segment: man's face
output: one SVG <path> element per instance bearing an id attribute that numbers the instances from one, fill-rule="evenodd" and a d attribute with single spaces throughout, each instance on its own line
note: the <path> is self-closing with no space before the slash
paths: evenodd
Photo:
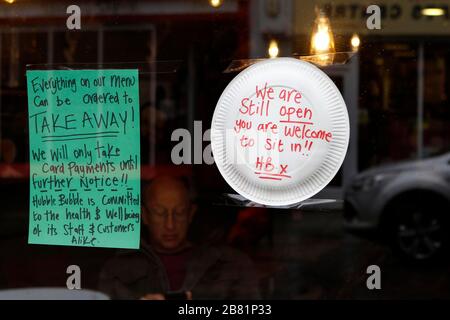
<path id="1" fill-rule="evenodd" d="M 195 210 L 189 199 L 187 189 L 179 183 L 171 181 L 167 181 L 160 183 L 156 183 L 145 190 L 144 199 L 144 213 L 143 220 L 149 231 L 152 245 L 157 251 L 164 252 L 174 252 L 182 248 L 187 242 L 187 234 L 193 214 Z"/>

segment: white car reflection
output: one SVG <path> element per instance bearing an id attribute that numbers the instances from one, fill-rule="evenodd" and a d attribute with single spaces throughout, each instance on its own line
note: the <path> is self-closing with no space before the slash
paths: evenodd
<path id="1" fill-rule="evenodd" d="M 450 152 L 440 156 L 424 160 L 407 162 L 371 169 L 358 175 L 346 190 L 345 194 L 344 209 L 345 225 L 348 230 L 359 235 L 370 236 L 375 239 L 382 240 L 390 244 L 401 256 L 411 260 L 429 261 L 442 255 L 449 243 L 450 199 Z"/>

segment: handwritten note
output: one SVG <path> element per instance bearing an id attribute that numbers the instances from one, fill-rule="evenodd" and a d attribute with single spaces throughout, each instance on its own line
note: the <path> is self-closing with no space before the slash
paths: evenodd
<path id="1" fill-rule="evenodd" d="M 30 163 L 30 206 L 29 243 L 38 244 L 98 247 L 131 248 L 138 248 L 140 233 L 140 162 L 139 117 L 139 87 L 137 70 L 37 70 L 27 72 L 27 80 L 29 119 Z"/>
<path id="2" fill-rule="evenodd" d="M 233 133 L 238 146 L 243 154 L 247 154 L 247 163 L 253 168 L 255 176 L 260 179 L 275 181 L 288 180 L 292 178 L 291 170 L 299 170 L 303 161 L 308 161 L 313 155 L 316 145 L 327 144 L 332 141 L 333 135 L 326 123 L 320 123 L 319 118 L 311 102 L 299 90 L 265 82 L 256 85 L 253 92 L 247 96 L 240 98 L 237 115 L 233 125 Z"/>

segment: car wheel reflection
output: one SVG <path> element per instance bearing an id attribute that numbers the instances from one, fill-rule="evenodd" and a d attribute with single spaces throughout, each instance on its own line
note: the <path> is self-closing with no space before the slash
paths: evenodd
<path id="1" fill-rule="evenodd" d="M 442 220 L 437 216 L 432 214 L 425 214 L 421 211 L 414 211 L 410 213 L 404 213 L 397 219 L 396 234 L 396 241 L 398 248 L 402 254 L 409 258 L 416 260 L 422 260 L 431 259 L 436 256 L 438 256 L 444 244 Z"/>

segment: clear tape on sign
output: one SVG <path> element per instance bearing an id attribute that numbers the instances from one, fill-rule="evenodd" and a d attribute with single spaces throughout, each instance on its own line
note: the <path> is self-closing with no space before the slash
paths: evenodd
<path id="1" fill-rule="evenodd" d="M 279 206 L 274 206 L 266 205 L 254 202 L 238 194 L 224 193 L 218 198 L 212 201 L 213 205 L 220 206 L 250 207 L 270 208 L 283 209 L 301 209 L 319 211 L 334 211 L 334 209 L 341 209 L 343 204 L 343 200 L 333 199 L 317 199 L 311 198 L 294 204 Z"/>
<path id="2" fill-rule="evenodd" d="M 342 65 L 347 64 L 352 57 L 357 53 L 354 52 L 338 52 L 334 53 L 328 53 L 313 55 L 299 55 L 295 54 L 291 56 L 294 58 L 312 63 L 319 67 L 328 67 L 338 65 Z M 224 73 L 230 73 L 237 72 L 241 71 L 250 66 L 258 62 L 270 59 L 272 58 L 259 58 L 257 59 L 245 59 L 233 60 L 229 65 L 224 71 Z"/>
<path id="3" fill-rule="evenodd" d="M 111 63 L 100 63 L 96 62 L 92 63 L 71 63 L 59 64 L 55 63 L 47 64 L 27 64 L 27 70 L 68 70 L 91 69 L 138 69 L 140 75 L 151 74 L 167 74 L 176 73 L 179 69 L 182 63 L 180 60 L 151 60 L 149 61 L 123 62 Z"/>

